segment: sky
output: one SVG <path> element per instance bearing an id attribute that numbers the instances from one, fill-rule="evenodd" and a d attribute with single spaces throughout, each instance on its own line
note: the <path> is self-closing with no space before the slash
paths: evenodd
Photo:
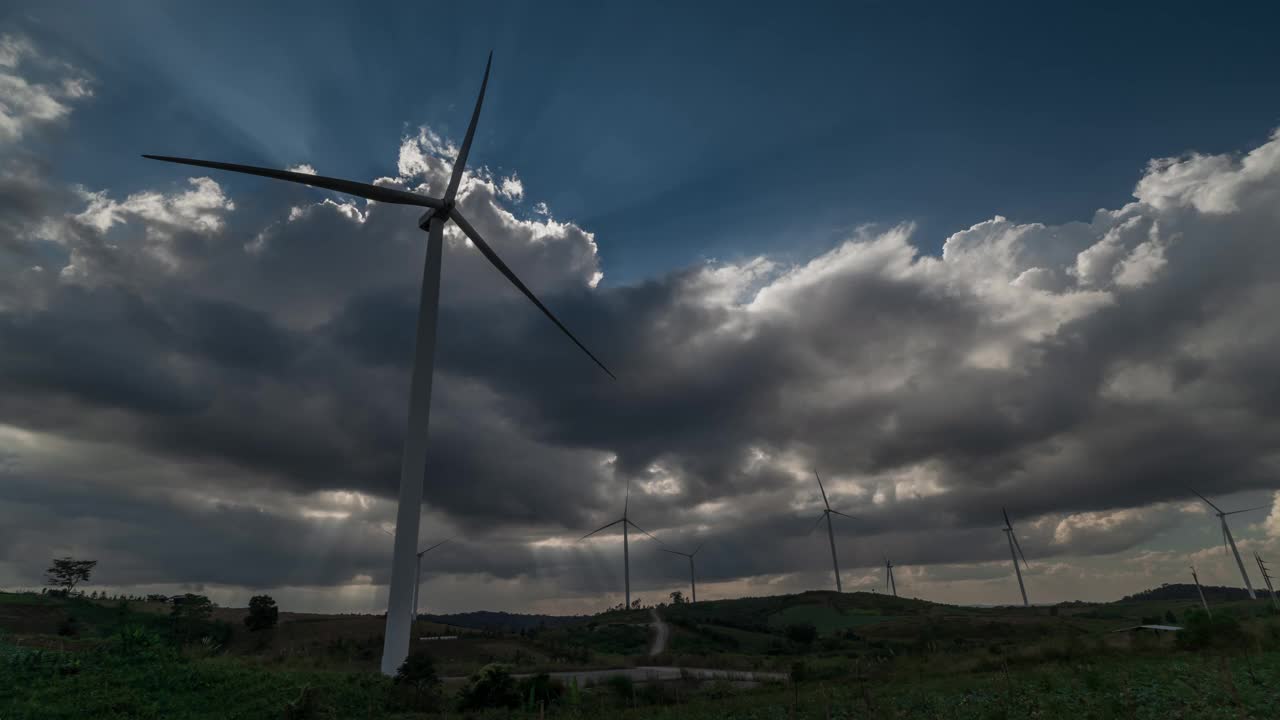
<path id="1" fill-rule="evenodd" d="M 1034 4 L 801 3 L 770 15 L 736 4 L 423 3 L 375 12 L 340 3 L 5 2 L 0 15 L 0 587 L 38 587 L 51 556 L 98 558 L 93 588 L 204 592 L 225 605 L 268 591 L 288 610 L 375 611 L 385 604 L 417 290 L 426 245 L 410 210 L 281 183 L 144 161 L 145 152 L 292 168 L 440 194 L 491 49 L 493 70 L 460 206 L 513 269 L 619 377 L 609 381 L 455 233 L 448 233 L 421 541 L 458 536 L 424 563 L 423 609 L 592 612 L 621 600 L 620 537 L 577 538 L 619 515 L 629 483 L 633 518 L 656 537 L 633 542 L 633 596 L 655 603 L 686 583 L 685 561 L 658 550 L 706 544 L 698 564 L 700 598 L 772 594 L 833 586 L 824 537 L 809 531 L 821 508 L 814 468 L 841 512 L 836 524 L 845 589 L 882 590 L 887 555 L 902 593 L 942 602 L 997 604 L 1018 600 L 998 510 L 1008 507 L 1028 557 L 1031 601 L 1106 600 L 1199 573 L 1205 582 L 1240 585 L 1214 519 L 1188 486 L 1235 510 L 1232 529 L 1259 585 L 1253 552 L 1280 557 L 1280 391 L 1271 360 L 1280 344 L 1271 310 L 1280 299 L 1280 50 L 1269 35 L 1280 11 L 1260 5 L 1167 3 L 1043 8 Z"/>

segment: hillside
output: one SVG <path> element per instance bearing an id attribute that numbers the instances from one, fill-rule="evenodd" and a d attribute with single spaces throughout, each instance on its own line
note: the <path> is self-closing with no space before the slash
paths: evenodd
<path id="1" fill-rule="evenodd" d="M 1120 603 L 1143 602 L 1186 601 L 1200 602 L 1200 597 L 1194 584 L 1177 583 L 1163 585 L 1124 597 Z M 1207 603 L 1245 601 L 1250 599 L 1247 590 L 1240 588 L 1220 586 L 1201 586 Z"/>
<path id="2" fill-rule="evenodd" d="M 421 616 L 425 620 L 441 624 L 486 631 L 517 633 L 526 630 L 558 627 L 586 622 L 590 616 L 560 616 L 533 614 L 520 614 L 490 611 L 473 611 L 464 613 L 429 615 Z"/>

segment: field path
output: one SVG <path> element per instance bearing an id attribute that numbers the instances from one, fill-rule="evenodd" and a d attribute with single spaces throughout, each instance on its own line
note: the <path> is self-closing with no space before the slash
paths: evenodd
<path id="1" fill-rule="evenodd" d="M 655 636 L 649 654 L 651 657 L 663 653 L 666 649 L 669 636 L 669 626 L 662 620 L 656 608 L 650 607 L 650 613 L 653 620 L 652 626 L 655 630 Z"/>

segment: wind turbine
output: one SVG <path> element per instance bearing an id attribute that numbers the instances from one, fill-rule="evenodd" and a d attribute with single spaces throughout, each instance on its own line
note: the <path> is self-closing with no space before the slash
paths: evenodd
<path id="1" fill-rule="evenodd" d="M 891 591 L 895 598 L 898 596 L 896 590 L 896 585 L 893 574 L 893 563 L 886 557 L 885 561 L 886 571 L 886 591 Z"/>
<path id="2" fill-rule="evenodd" d="M 1273 578 L 1269 573 L 1266 564 L 1257 552 L 1255 551 L 1254 555 L 1274 606 L 1280 610 L 1280 603 L 1277 599 L 1276 593 L 1272 583 Z"/>
<path id="3" fill-rule="evenodd" d="M 1196 587 L 1204 609 L 1207 614 L 1210 618 L 1212 614 L 1206 600 L 1195 570 L 1194 566 L 1190 567 Z"/>
<path id="4" fill-rule="evenodd" d="M 421 570 L 422 559 L 424 555 L 446 543 L 449 542 L 455 538 L 449 538 L 423 549 L 417 553 L 417 563 L 413 593 L 413 609 L 412 620 L 416 621 L 419 615 L 418 606 L 418 599 L 419 595 Z"/>
<path id="5" fill-rule="evenodd" d="M 705 542 L 697 547 L 692 553 L 686 553 L 666 548 L 660 548 L 662 551 L 688 558 L 691 582 L 691 592 L 692 602 L 696 603 L 696 581 L 694 567 L 694 557 L 702 548 Z"/>
<path id="6" fill-rule="evenodd" d="M 1004 517 L 1006 525 L 1003 531 L 1006 533 L 1013 561 L 1013 563 L 1024 605 L 1029 606 L 1026 591 L 1018 561 L 1021 556 L 1023 565 L 1029 569 L 1029 565 L 1021 548 L 1006 510 L 1002 507 L 1002 513 Z"/>
<path id="7" fill-rule="evenodd" d="M 1227 512 L 1223 511 L 1194 489 L 1187 488 L 1212 508 L 1219 518 L 1225 546 L 1233 553 L 1248 593 L 1251 599 L 1256 599 L 1256 594 L 1247 573 L 1226 520 L 1227 516 L 1266 508 L 1270 506 L 1260 506 L 1246 509 Z"/>
<path id="8" fill-rule="evenodd" d="M 259 167 L 165 156 L 143 155 L 150 159 L 247 174 L 307 185 L 386 203 L 426 208 L 417 225 L 427 233 L 427 246 L 420 294 L 413 365 L 409 390 L 409 412 L 402 457 L 395 541 L 381 671 L 393 676 L 408 655 L 416 552 L 419 534 L 419 519 L 425 479 L 429 416 L 437 322 L 444 226 L 451 219 L 482 255 L 610 377 L 614 375 L 567 329 L 499 257 L 456 207 L 457 195 L 478 122 L 493 57 L 490 53 L 477 101 L 460 151 L 455 160 L 448 185 L 442 197 L 431 197 L 417 193 L 329 177 Z"/>
<path id="9" fill-rule="evenodd" d="M 633 527 L 661 544 L 659 540 L 629 519 L 628 515 L 630 488 L 630 483 L 628 480 L 626 497 L 624 504 L 624 512 L 621 518 L 605 525 L 583 536 L 579 541 L 585 540 L 593 535 L 618 524 L 622 525 L 623 533 L 624 563 L 625 609 L 631 609 L 629 566 L 629 539 L 628 526 Z"/>
<path id="10" fill-rule="evenodd" d="M 825 508 L 809 532 L 813 532 L 825 517 L 826 519 L 837 591 L 842 594 L 842 586 L 832 525 L 831 516 L 833 514 L 852 519 L 853 517 L 833 509 L 830 505 L 819 475 L 815 468 L 814 473 L 820 487 Z"/>

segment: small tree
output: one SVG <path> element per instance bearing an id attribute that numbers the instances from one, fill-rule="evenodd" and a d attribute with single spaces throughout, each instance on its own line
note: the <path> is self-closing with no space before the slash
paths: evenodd
<path id="1" fill-rule="evenodd" d="M 78 583 L 89 581 L 92 570 L 97 565 L 97 560 L 76 560 L 68 556 L 55 559 L 47 570 L 46 582 L 61 589 L 64 594 L 70 594 Z"/>
<path id="2" fill-rule="evenodd" d="M 251 598 L 249 605 L 249 614 L 243 621 L 250 631 L 257 631 L 269 629 L 275 627 L 278 621 L 279 610 L 276 603 L 270 595 L 256 595 Z"/>
<path id="3" fill-rule="evenodd" d="M 676 605 L 685 603 L 685 599 L 681 591 L 675 591 L 670 594 L 671 604 Z"/>
<path id="4" fill-rule="evenodd" d="M 424 652 L 418 651 L 409 655 L 399 669 L 394 679 L 396 684 L 402 685 L 412 688 L 417 706 L 423 709 L 435 705 L 440 695 L 441 681 L 439 677 L 432 657 Z"/>
<path id="5" fill-rule="evenodd" d="M 212 615 L 213 605 L 207 596 L 187 593 L 180 596 L 173 596 L 170 617 L 173 622 L 175 635 L 179 642 L 186 642 L 203 633 Z"/>

